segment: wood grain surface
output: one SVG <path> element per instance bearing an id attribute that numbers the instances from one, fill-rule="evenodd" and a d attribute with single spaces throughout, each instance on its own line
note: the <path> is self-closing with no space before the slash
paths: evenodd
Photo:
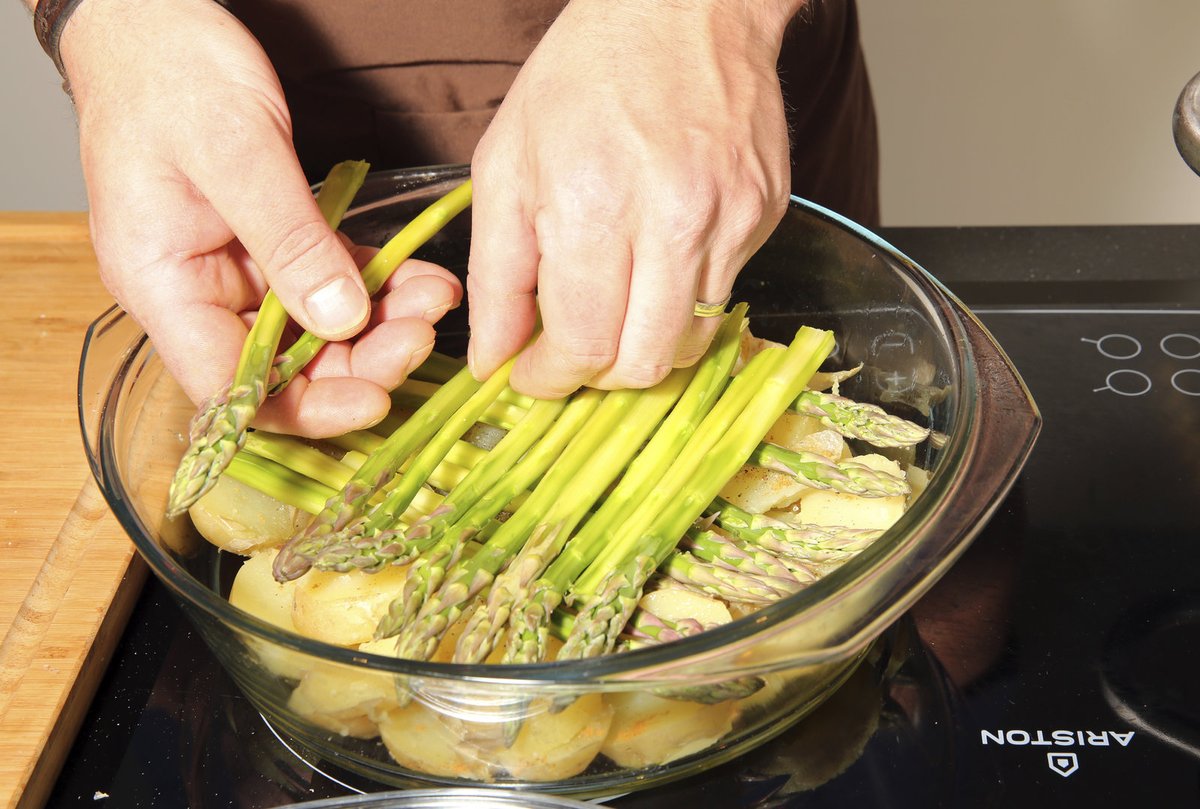
<path id="1" fill-rule="evenodd" d="M 131 544 L 111 515 L 88 470 L 76 414 L 76 375 L 86 326 L 113 303 L 99 281 L 84 214 L 0 213 L 0 379 L 0 541 L 5 552 L 0 577 L 0 807 L 39 807 L 48 796 L 146 574 Z"/>

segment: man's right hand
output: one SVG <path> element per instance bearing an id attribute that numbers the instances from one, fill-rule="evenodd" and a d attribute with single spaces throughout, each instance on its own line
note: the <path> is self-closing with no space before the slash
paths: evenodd
<path id="1" fill-rule="evenodd" d="M 82 163 L 88 190 L 92 235 L 104 283 L 123 307 L 144 327 L 171 373 L 197 403 L 221 389 L 232 377 L 247 330 L 246 313 L 256 309 L 269 285 L 300 326 L 332 341 L 357 340 L 328 345 L 305 374 L 259 411 L 258 426 L 312 436 L 333 435 L 377 423 L 389 409 L 388 395 L 433 349 L 433 324 L 460 300 L 461 288 L 450 272 L 423 262 L 410 262 L 394 275 L 386 303 L 374 315 L 356 266 L 365 251 L 351 249 L 323 222 L 293 149 L 289 114 L 276 74 L 257 42 L 235 18 L 211 0 L 91 0 L 79 6 L 63 32 L 62 53 L 78 111 Z"/>

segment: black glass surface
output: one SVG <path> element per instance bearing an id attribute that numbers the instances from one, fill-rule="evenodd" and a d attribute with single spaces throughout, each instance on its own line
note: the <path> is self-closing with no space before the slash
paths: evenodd
<path id="1" fill-rule="evenodd" d="M 1200 305 L 1187 306 L 1174 296 L 1155 304 L 1159 291 L 1081 283 L 1073 297 L 1032 284 L 957 287 L 1015 361 L 1041 409 L 1046 424 L 1035 452 L 1010 496 L 967 553 L 923 600 L 879 641 L 866 665 L 822 708 L 761 749 L 686 781 L 610 800 L 608 806 L 648 809 L 683 805 L 727 807 L 1134 806 L 1191 807 L 1200 805 L 1200 479 Z M 241 697 L 160 587 L 152 582 L 145 591 L 48 806 L 263 808 L 374 787 L 339 773 L 334 765 L 297 759 Z"/>

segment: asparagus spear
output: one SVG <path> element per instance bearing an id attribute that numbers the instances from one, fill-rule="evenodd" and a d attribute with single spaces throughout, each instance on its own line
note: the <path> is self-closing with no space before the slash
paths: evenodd
<path id="1" fill-rule="evenodd" d="M 760 514 L 751 514 L 718 497 L 711 506 L 716 513 L 716 522 L 722 529 L 739 538 L 753 543 L 779 556 L 796 558 L 810 562 L 818 562 L 843 559 L 866 548 L 883 534 L 882 530 L 794 524 Z"/>
<path id="2" fill-rule="evenodd" d="M 597 593 L 596 582 L 618 570 L 635 577 L 646 569 L 639 560 L 647 556 L 657 565 L 666 559 L 688 527 L 698 518 L 724 484 L 744 462 L 831 350 L 835 341 L 831 333 L 803 327 L 786 350 L 768 349 L 755 356 L 735 379 L 659 485 L 627 521 L 620 534 L 577 581 L 573 590 L 587 599 L 560 654 L 559 658 L 611 650 L 616 639 L 611 620 L 580 620 L 585 611 L 603 617 L 607 608 L 596 609 L 596 601 L 612 597 L 615 615 L 633 607 L 625 594 L 630 587 L 640 591 L 647 578 L 634 579 L 607 593 Z M 718 424 L 729 425 L 724 430 L 713 429 Z M 622 623 L 630 617 L 625 611 Z"/>
<path id="3" fill-rule="evenodd" d="M 910 489 L 905 479 L 852 460 L 836 462 L 816 453 L 793 450 L 763 442 L 754 450 L 749 460 L 750 464 L 781 472 L 810 487 L 841 492 L 866 497 L 883 497 L 908 494 Z"/>
<path id="4" fill-rule="evenodd" d="M 692 617 L 678 621 L 667 620 L 640 605 L 625 628 L 621 646 L 626 650 L 631 650 L 673 641 L 698 634 L 708 628 Z"/>
<path id="5" fill-rule="evenodd" d="M 789 408 L 796 412 L 819 418 L 823 425 L 847 437 L 856 438 L 878 447 L 900 447 L 918 444 L 929 436 L 929 429 L 890 414 L 874 404 L 856 402 L 833 394 L 806 390 L 799 394 Z"/>
<path id="6" fill-rule="evenodd" d="M 588 422 L 604 395 L 600 390 L 587 390 L 570 401 L 554 424 L 517 464 L 513 467 L 455 522 L 445 529 L 437 543 L 413 562 L 406 578 L 402 595 L 392 603 L 376 631 L 377 637 L 387 637 L 397 634 L 413 619 L 429 594 L 440 586 L 447 570 L 456 560 L 459 548 L 508 505 L 517 494 L 524 491 L 548 470 L 571 440 Z"/>
<path id="7" fill-rule="evenodd" d="M 703 529 L 693 526 L 688 531 L 683 547 L 702 561 L 718 565 L 750 575 L 787 582 L 786 589 L 797 590 L 803 583 L 781 559 L 760 547 L 737 542 L 710 529 Z M 741 601 L 736 596 L 728 600 Z"/>
<path id="8" fill-rule="evenodd" d="M 370 501 L 393 477 L 406 458 L 420 445 L 432 438 L 440 426 L 481 387 L 466 368 L 440 389 L 373 453 L 340 492 L 329 500 L 322 510 L 306 528 L 282 547 L 274 562 L 274 574 L 279 581 L 288 581 L 299 577 L 312 566 L 308 559 L 326 538 L 335 535 L 364 513 Z M 301 544 L 308 550 L 303 556 L 295 552 Z"/>
<path id="9" fill-rule="evenodd" d="M 381 249 L 361 270 L 362 278 L 369 295 L 375 295 L 398 266 L 470 204 L 472 195 L 472 182 L 467 180 L 425 209 L 388 241 Z M 271 395 L 279 393 L 312 359 L 327 342 L 306 331 L 296 342 L 281 354 L 275 368 L 275 380 L 270 390 Z"/>
<path id="10" fill-rule="evenodd" d="M 738 356 L 741 333 L 745 325 L 746 304 L 738 304 L 724 319 L 685 392 L 615 488 L 539 579 L 533 584 L 524 604 L 514 607 L 504 659 L 505 663 L 528 663 L 544 659 L 550 619 L 569 586 L 599 554 L 613 531 L 646 497 L 681 451 L 727 385 L 730 371 Z"/>
<path id="11" fill-rule="evenodd" d="M 273 291 L 268 291 L 245 341 L 234 376 L 228 387 L 203 404 L 193 419 L 189 431 L 189 445 L 182 458 L 169 490 L 167 516 L 173 519 L 184 512 L 211 488 L 244 442 L 247 430 L 265 398 L 276 350 L 288 319 L 287 313 Z M 317 193 L 317 203 L 327 223 L 335 229 L 364 180 L 369 165 L 360 161 L 349 161 L 335 165 Z"/>
<path id="12" fill-rule="evenodd" d="M 749 573 L 724 565 L 706 562 L 688 551 L 674 550 L 662 565 L 662 569 L 665 574 L 706 594 L 728 600 L 760 604 L 771 603 L 792 594 L 801 588 L 800 582 L 789 574 L 785 578 Z"/>

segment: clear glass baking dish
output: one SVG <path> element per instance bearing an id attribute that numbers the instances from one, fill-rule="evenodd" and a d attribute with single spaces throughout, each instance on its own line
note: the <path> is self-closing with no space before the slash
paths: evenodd
<path id="1" fill-rule="evenodd" d="M 79 413 L 90 466 L 112 510 L 152 569 L 173 593 L 221 663 L 264 717 L 308 752 L 383 784 L 401 787 L 486 785 L 592 797 L 642 788 L 708 768 L 772 738 L 821 703 L 850 674 L 875 640 L 955 562 L 1011 487 L 1040 429 L 1040 415 L 1014 367 L 977 319 L 935 279 L 877 236 L 825 209 L 794 198 L 780 227 L 740 275 L 733 297 L 749 303 L 752 327 L 759 336 L 787 339 L 801 323 L 834 330 L 839 340 L 829 367 L 863 366 L 863 372 L 843 386 L 843 392 L 930 425 L 937 436 L 905 460 L 930 471 L 929 483 L 897 524 L 868 549 L 806 590 L 742 619 L 678 642 L 595 659 L 523 666 L 459 665 L 406 661 L 330 645 L 277 629 L 227 602 L 233 562 L 198 536 L 187 521 L 164 518 L 167 485 L 184 448 L 192 409 L 133 320 L 114 308 L 88 329 L 79 374 Z M 466 167 L 436 167 L 371 175 L 341 228 L 359 244 L 380 244 L 424 206 L 468 175 Z M 409 705 L 389 714 L 383 738 L 360 738 L 309 720 L 288 703 L 299 677 L 318 668 L 346 686 L 416 695 Z M 419 255 L 465 274 L 471 219 L 464 214 L 430 242 Z M 708 705 L 688 700 L 696 688 L 756 677 L 764 686 L 748 697 Z M 442 323 L 439 349 L 451 354 L 465 350 L 466 316 L 460 310 Z M 520 726 L 516 744 L 501 730 Z"/>

